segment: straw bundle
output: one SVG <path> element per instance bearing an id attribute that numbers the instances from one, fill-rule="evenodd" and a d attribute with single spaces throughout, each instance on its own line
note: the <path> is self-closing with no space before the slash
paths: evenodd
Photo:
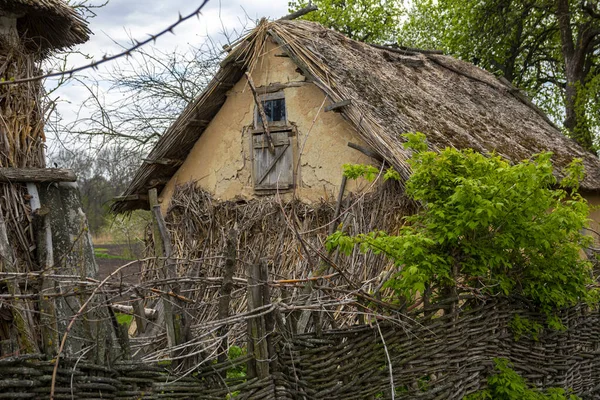
<path id="1" fill-rule="evenodd" d="M 4 85 L 0 87 L 0 168 L 8 167 L 12 168 L 45 167 L 44 147 L 45 138 L 43 129 L 45 112 L 42 102 L 43 89 L 40 82 L 31 82 L 26 84 L 14 85 Z M 22 184 L 0 183 L 0 220 L 2 227 L 0 234 L 2 260 L 0 264 L 0 272 L 25 273 L 40 269 L 35 237 L 37 229 L 32 221 L 37 217 L 32 215 L 27 188 Z M 16 351 L 36 352 L 39 336 L 33 316 L 35 307 L 33 302 L 16 300 L 8 304 L 12 305 L 12 316 L 8 315 L 1 323 L 4 334 L 0 334 L 0 341 L 9 341 Z M 39 73 L 39 53 L 28 51 L 25 45 L 14 37 L 4 36 L 0 42 L 0 79 L 4 81 L 29 77 Z M 3 282 L 0 286 L 0 292 L 20 295 L 23 288 L 11 282 Z"/>
<path id="2" fill-rule="evenodd" d="M 84 18 L 72 7 L 62 0 L 4 0 L 0 5 L 1 10 L 18 18 L 18 34 L 23 41 L 26 48 L 33 53 L 37 53 L 38 56 L 43 55 L 54 49 L 68 48 L 88 40 L 91 33 Z"/>

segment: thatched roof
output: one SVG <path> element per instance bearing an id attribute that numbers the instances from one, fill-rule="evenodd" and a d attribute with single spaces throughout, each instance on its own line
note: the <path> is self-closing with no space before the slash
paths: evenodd
<path id="1" fill-rule="evenodd" d="M 36 51 L 45 52 L 49 50 L 67 48 L 87 41 L 91 32 L 87 26 L 87 22 L 70 6 L 64 0 L 0 0 L 0 13 L 10 13 L 17 16 L 17 27 L 19 35 L 24 38 L 29 48 Z"/>
<path id="2" fill-rule="evenodd" d="M 208 87 L 194 102 L 190 104 L 162 137 L 149 155 L 149 159 L 185 159 L 207 124 L 215 115 L 226 100 L 226 93 L 242 76 L 247 69 L 252 69 L 266 40 L 273 38 L 303 72 L 306 77 L 325 92 L 333 103 L 350 99 L 352 104 L 341 109 L 341 113 L 356 129 L 364 141 L 398 170 L 405 179 L 411 173 L 405 159 L 410 155 L 403 149 L 401 133 L 419 131 L 426 134 L 431 148 L 440 149 L 450 146 L 458 148 L 471 148 L 484 153 L 495 152 L 516 163 L 540 152 L 552 151 L 557 173 L 575 157 L 583 158 L 587 174 L 582 184 L 582 190 L 600 191 L 600 160 L 563 134 L 515 88 L 475 66 L 435 52 L 383 48 L 351 40 L 340 34 L 308 21 L 275 21 L 262 24 L 237 43 Z M 173 176 L 178 167 L 146 163 L 141 166 L 124 195 L 130 197 L 114 204 L 113 211 L 121 212 L 148 207 L 143 197 L 152 186 L 162 189 L 166 180 Z M 135 195 L 143 196 L 136 200 Z"/>

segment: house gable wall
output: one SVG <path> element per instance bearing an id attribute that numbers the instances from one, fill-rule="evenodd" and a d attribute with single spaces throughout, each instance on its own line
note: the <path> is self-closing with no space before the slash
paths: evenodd
<path id="1" fill-rule="evenodd" d="M 324 112 L 325 106 L 331 104 L 323 92 L 312 83 L 306 83 L 304 76 L 296 71 L 297 67 L 288 57 L 276 57 L 283 52 L 272 43 L 267 43 L 265 55 L 260 59 L 251 75 L 256 86 L 260 87 L 275 83 L 305 82 L 299 86 L 284 88 L 288 122 L 297 126 L 297 135 L 292 138 L 294 153 L 297 187 L 296 196 L 306 202 L 335 199 L 342 179 L 342 165 L 346 163 L 373 163 L 372 159 L 347 146 L 348 141 L 367 147 L 352 126 L 336 112 Z M 252 172 L 251 143 L 255 104 L 247 82 L 244 77 L 228 92 L 227 100 L 196 143 L 184 162 L 167 184 L 161 194 L 163 213 L 167 209 L 176 186 L 193 181 L 221 200 L 230 200 L 234 198 L 250 199 L 256 196 L 253 185 Z M 367 182 L 349 182 L 348 190 L 361 190 L 367 187 Z"/>

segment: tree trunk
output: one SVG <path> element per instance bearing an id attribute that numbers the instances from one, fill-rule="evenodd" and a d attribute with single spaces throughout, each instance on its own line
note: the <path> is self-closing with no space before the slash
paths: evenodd
<path id="1" fill-rule="evenodd" d="M 557 0 L 556 16 L 558 21 L 561 43 L 561 51 L 564 59 L 566 83 L 565 96 L 565 116 L 564 127 L 570 132 L 571 136 L 585 148 L 592 151 L 593 145 L 591 132 L 585 123 L 585 117 L 580 109 L 580 98 L 583 85 L 585 82 L 585 75 L 584 70 L 587 47 L 584 38 L 586 31 L 585 27 L 579 27 L 579 32 L 576 39 L 574 35 L 569 4 L 569 0 Z"/>

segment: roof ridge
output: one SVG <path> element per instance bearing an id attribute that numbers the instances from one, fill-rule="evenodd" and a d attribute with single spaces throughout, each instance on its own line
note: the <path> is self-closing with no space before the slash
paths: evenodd
<path id="1" fill-rule="evenodd" d="M 362 42 L 376 48 L 390 51 L 402 54 L 410 53 L 431 54 L 437 54 L 442 55 L 445 53 L 441 50 L 429 49 L 423 49 L 411 47 L 404 46 L 394 43 L 381 45 L 373 43 Z"/>

